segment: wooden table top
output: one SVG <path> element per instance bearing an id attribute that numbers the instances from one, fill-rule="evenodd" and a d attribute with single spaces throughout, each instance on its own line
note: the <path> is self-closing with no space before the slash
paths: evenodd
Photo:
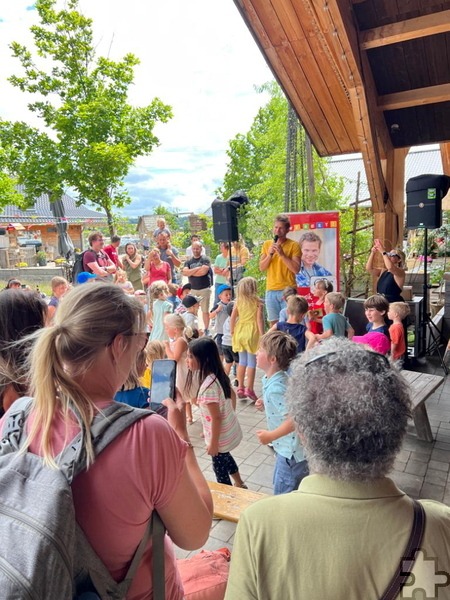
<path id="1" fill-rule="evenodd" d="M 207 482 L 213 498 L 214 510 L 214 517 L 234 522 L 238 522 L 241 512 L 250 505 L 259 500 L 268 497 L 267 494 L 262 493 L 227 485 L 209 481 Z"/>
<path id="2" fill-rule="evenodd" d="M 444 381 L 444 377 L 430 374 L 405 370 L 401 371 L 402 376 L 406 379 L 410 386 L 412 394 L 412 399 L 413 407 L 415 408 L 429 397 Z"/>

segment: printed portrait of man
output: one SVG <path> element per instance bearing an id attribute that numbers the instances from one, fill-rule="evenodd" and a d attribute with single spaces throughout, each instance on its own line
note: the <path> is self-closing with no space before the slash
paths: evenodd
<path id="1" fill-rule="evenodd" d="M 302 257 L 299 271 L 296 275 L 296 283 L 298 287 L 310 287 L 312 277 L 325 277 L 330 276 L 333 274 L 317 262 L 321 251 L 322 241 L 320 236 L 313 232 L 309 231 L 302 234 L 299 240 L 299 244 L 302 251 Z"/>

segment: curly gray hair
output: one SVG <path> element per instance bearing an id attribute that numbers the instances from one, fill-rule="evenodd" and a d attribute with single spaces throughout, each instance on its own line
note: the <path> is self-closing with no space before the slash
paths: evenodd
<path id="1" fill-rule="evenodd" d="M 364 481 L 385 476 L 391 470 L 396 455 L 401 446 L 411 409 L 409 388 L 398 369 L 383 356 L 348 340 L 334 337 L 302 355 L 291 364 L 292 374 L 289 380 L 287 395 L 290 410 L 304 444 L 311 472 L 325 474 L 335 479 Z"/>

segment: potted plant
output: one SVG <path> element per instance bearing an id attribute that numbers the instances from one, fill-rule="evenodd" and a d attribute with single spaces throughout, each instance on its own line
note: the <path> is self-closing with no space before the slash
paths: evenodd
<path id="1" fill-rule="evenodd" d="M 40 266 L 46 266 L 47 264 L 47 256 L 45 251 L 41 250 L 36 253 L 37 265 Z"/>

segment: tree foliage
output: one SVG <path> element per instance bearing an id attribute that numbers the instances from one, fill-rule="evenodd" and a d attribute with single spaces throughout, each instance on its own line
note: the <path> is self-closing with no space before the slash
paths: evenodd
<path id="1" fill-rule="evenodd" d="M 272 226 L 273 216 L 284 211 L 288 104 L 286 98 L 278 85 L 271 81 L 260 88 L 260 92 L 267 92 L 271 95 L 268 103 L 259 110 L 249 131 L 245 134 L 239 134 L 231 141 L 227 152 L 229 159 L 223 185 L 218 193 L 225 199 L 237 189 L 245 189 L 250 199 L 250 203 L 243 214 L 242 231 L 246 237 L 256 242 L 265 239 Z M 313 156 L 316 185 L 316 202 L 317 210 L 330 210 L 338 207 L 341 201 L 343 184 L 338 177 L 331 176 L 327 168 L 327 159 L 320 158 L 315 151 Z M 303 181 L 307 180 L 306 164 L 298 163 L 298 190 L 304 190 Z M 309 209 L 309 198 L 299 198 L 299 205 L 304 209 Z M 300 142 L 304 142 L 304 132 L 302 128 Z"/>
<path id="2" fill-rule="evenodd" d="M 67 187 L 75 188 L 80 203 L 89 202 L 106 211 L 111 233 L 114 232 L 114 208 L 121 208 L 131 201 L 123 182 L 136 157 L 149 154 L 160 143 L 154 133 L 156 122 L 166 122 L 172 115 L 170 107 L 156 98 L 146 107 L 133 107 L 128 102 L 128 91 L 134 80 L 134 69 L 140 62 L 133 54 L 126 54 L 120 62 L 96 56 L 91 20 L 78 11 L 78 0 L 67 0 L 65 9 L 60 11 L 55 8 L 56 0 L 37 0 L 35 5 L 40 18 L 40 25 L 31 26 L 35 46 L 34 53 L 16 41 L 11 46 L 13 54 L 21 63 L 22 73 L 11 77 L 10 83 L 25 93 L 33 95 L 28 109 L 37 115 L 45 127 L 45 133 L 28 128 L 24 139 L 28 148 L 19 162 L 10 166 L 10 171 L 17 174 L 18 180 L 24 183 L 27 195 L 34 197 L 47 192 L 52 200 L 58 198 Z M 16 135 L 15 141 L 19 144 L 20 140 Z"/>
<path id="3" fill-rule="evenodd" d="M 227 152 L 229 160 L 223 184 L 217 193 L 226 200 L 236 189 L 244 189 L 247 193 L 250 201 L 248 206 L 240 210 L 239 229 L 247 241 L 256 245 L 269 236 L 272 229 L 274 216 L 284 211 L 286 171 L 288 104 L 283 92 L 275 82 L 271 82 L 261 87 L 260 91 L 270 93 L 270 99 L 258 112 L 248 132 L 239 134 L 231 141 Z M 315 210 L 339 210 L 341 214 L 341 270 L 346 290 L 356 285 L 365 285 L 366 276 L 361 258 L 357 258 L 351 270 L 349 262 L 352 249 L 352 235 L 354 210 L 348 207 L 348 199 L 343 199 L 344 182 L 341 178 L 331 174 L 328 165 L 328 159 L 320 157 L 313 148 L 313 161 L 315 184 Z M 308 178 L 306 162 L 299 155 L 297 187 L 299 191 L 299 210 L 309 210 L 312 204 L 307 183 Z M 356 235 L 354 253 L 365 252 L 370 245 L 371 230 L 364 230 Z M 255 248 L 254 256 L 248 265 L 247 274 L 254 276 L 263 287 L 265 277 L 258 269 L 259 250 Z M 371 221 L 366 213 L 361 213 L 357 225 L 366 224 Z M 305 131 L 301 128 L 299 145 L 304 144 Z"/>

